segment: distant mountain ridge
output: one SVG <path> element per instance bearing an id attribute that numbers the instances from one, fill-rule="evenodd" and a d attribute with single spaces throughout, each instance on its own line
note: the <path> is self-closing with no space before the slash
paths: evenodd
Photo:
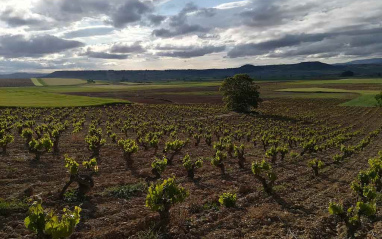
<path id="1" fill-rule="evenodd" d="M 0 79 L 20 79 L 37 78 L 42 77 L 46 75 L 47 74 L 35 73 L 27 73 L 19 72 L 21 73 L 4 74 L 0 75 Z"/>
<path id="2" fill-rule="evenodd" d="M 273 65 L 256 66 L 248 64 L 237 68 L 213 69 L 195 69 L 179 70 L 175 69 L 165 70 L 137 70 L 115 71 L 110 70 L 86 71 L 57 71 L 47 75 L 44 77 L 51 78 L 74 78 L 98 80 L 145 82 L 150 81 L 183 80 L 194 80 L 217 79 L 222 79 L 237 74 L 247 74 L 258 79 L 284 78 L 303 77 L 312 78 L 324 75 L 337 75 L 344 70 L 344 67 L 332 65 L 320 62 L 303 62 L 295 64 Z"/>
<path id="3" fill-rule="evenodd" d="M 382 64 L 375 64 L 379 59 L 368 59 L 372 60 L 373 64 L 366 64 L 358 63 L 363 61 L 354 61 L 356 63 L 342 64 L 328 64 L 320 62 L 302 62 L 294 64 L 270 65 L 261 65 L 259 66 L 248 64 L 236 68 L 214 69 L 187 69 L 151 70 L 121 70 L 117 71 L 111 70 L 94 70 L 72 71 L 56 71 L 47 75 L 31 73 L 19 73 L 4 75 L 0 75 L 0 78 L 16 79 L 19 78 L 75 78 L 89 80 L 102 80 L 120 82 L 118 81 L 131 82 L 154 82 L 180 80 L 187 81 L 216 80 L 220 80 L 236 74 L 248 74 L 252 77 L 258 80 L 270 80 L 274 79 L 281 80 L 287 80 L 327 78 L 337 78 L 345 71 L 353 71 L 357 77 L 381 77 L 382 73 Z"/>

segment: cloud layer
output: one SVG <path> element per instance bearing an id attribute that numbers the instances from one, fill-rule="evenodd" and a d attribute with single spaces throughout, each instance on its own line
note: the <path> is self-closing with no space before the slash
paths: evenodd
<path id="1" fill-rule="evenodd" d="M 111 1 L 97 0 L 6 0 L 0 7 L 0 72 L 53 70 L 58 69 L 150 69 L 232 67 L 248 63 L 255 64 L 267 64 L 290 63 L 313 60 L 333 63 L 365 58 L 382 57 L 382 2 L 377 0 L 338 0 L 330 1 L 308 0 L 304 1 L 290 0 L 273 0 L 193 1 L 187 2 L 179 0 L 115 0 Z"/>

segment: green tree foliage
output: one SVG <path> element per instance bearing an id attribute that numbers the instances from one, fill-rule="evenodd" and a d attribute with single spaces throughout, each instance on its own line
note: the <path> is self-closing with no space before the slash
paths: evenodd
<path id="1" fill-rule="evenodd" d="M 76 206 L 72 212 L 68 209 L 64 208 L 61 218 L 52 210 L 45 212 L 41 204 L 42 203 L 34 202 L 32 206 L 29 209 L 29 215 L 25 218 L 24 223 L 27 228 L 32 231 L 36 233 L 38 238 L 48 238 L 57 239 L 66 238 L 70 236 L 73 232 L 76 226 L 80 220 L 80 216 L 81 208 Z"/>
<path id="2" fill-rule="evenodd" d="M 238 163 L 240 168 L 244 168 L 245 159 L 244 155 L 245 151 L 245 147 L 244 144 L 239 145 L 241 146 L 236 146 L 235 144 L 234 149 L 234 153 L 235 157 L 239 158 L 238 159 Z"/>
<path id="3" fill-rule="evenodd" d="M 47 152 L 50 152 L 53 146 L 53 143 L 50 138 L 49 135 L 45 135 L 43 138 L 37 139 L 33 139 L 29 142 L 28 147 L 29 145 L 29 152 L 35 154 L 35 160 L 39 160 L 41 156 L 42 155 Z"/>
<path id="4" fill-rule="evenodd" d="M 150 209 L 159 213 L 161 218 L 162 222 L 167 222 L 170 216 L 169 209 L 174 205 L 182 202 L 187 198 L 189 194 L 187 190 L 175 183 L 175 177 L 163 181 L 162 183 L 153 184 L 149 187 L 148 192 L 146 199 L 146 207 L 150 208 Z"/>
<path id="5" fill-rule="evenodd" d="M 14 139 L 13 135 L 10 134 L 5 132 L 5 130 L 0 130 L 0 147 L 2 148 L 2 152 L 3 154 L 7 154 L 7 145 L 13 142 L 14 140 Z"/>
<path id="6" fill-rule="evenodd" d="M 382 90 L 380 93 L 375 96 L 375 98 L 377 102 L 377 106 L 382 107 Z"/>
<path id="7" fill-rule="evenodd" d="M 262 184 L 264 189 L 268 194 L 272 194 L 272 187 L 274 183 L 274 182 L 277 178 L 276 174 L 273 171 L 271 165 L 264 160 L 260 161 L 262 162 L 253 162 L 252 165 L 252 171 L 255 176 Z"/>
<path id="8" fill-rule="evenodd" d="M 313 159 L 308 162 L 308 166 L 311 167 L 313 171 L 315 176 L 318 176 L 319 172 L 319 169 L 323 168 L 324 164 L 321 160 Z"/>
<path id="9" fill-rule="evenodd" d="M 250 111 L 252 107 L 257 108 L 259 103 L 261 102 L 259 90 L 259 87 L 255 84 L 253 79 L 247 74 L 238 74 L 234 76 L 226 78 L 220 87 L 220 91 L 223 92 L 224 100 L 226 108 L 230 110 L 241 112 L 246 112 Z"/>
<path id="10" fill-rule="evenodd" d="M 187 173 L 188 177 L 192 179 L 194 178 L 195 170 L 201 167 L 202 167 L 202 163 L 203 163 L 202 159 L 200 159 L 196 161 L 192 161 L 188 153 L 182 160 L 183 165 L 187 171 Z"/>
<path id="11" fill-rule="evenodd" d="M 85 139 L 85 141 L 88 145 L 88 149 L 92 152 L 91 158 L 99 158 L 99 155 L 101 147 L 105 145 L 106 141 L 105 139 L 102 139 L 102 129 L 100 128 L 96 129 L 95 125 L 90 125 L 89 128 L 88 134 Z"/>
<path id="12" fill-rule="evenodd" d="M 173 160 L 175 156 L 175 155 L 179 154 L 182 149 L 186 146 L 187 142 L 187 141 L 180 140 L 176 139 L 177 140 L 171 141 L 166 142 L 164 150 L 164 152 L 168 152 L 170 153 L 170 157 L 168 159 L 168 164 L 171 165 L 172 165 Z"/>
<path id="13" fill-rule="evenodd" d="M 165 169 L 167 166 L 168 161 L 166 157 L 164 156 L 162 160 L 157 158 L 153 161 L 151 165 L 152 169 L 152 173 L 154 174 L 156 178 L 160 178 L 162 173 Z"/>
<path id="14" fill-rule="evenodd" d="M 376 203 L 374 202 L 367 203 L 361 202 L 357 202 L 356 205 L 349 208 L 345 211 L 342 205 L 337 203 L 331 202 L 330 202 L 328 210 L 331 215 L 335 215 L 339 217 L 345 224 L 347 228 L 347 231 L 348 237 L 353 238 L 355 237 L 355 233 L 357 229 L 361 226 L 361 217 L 371 218 L 372 217 L 376 214 Z"/>
<path id="15" fill-rule="evenodd" d="M 124 157 L 126 164 L 127 167 L 131 167 L 133 165 L 132 154 L 137 153 L 139 148 L 138 146 L 134 140 L 130 139 L 122 140 L 122 139 L 118 141 L 118 145 L 123 149 Z"/>
<path id="16" fill-rule="evenodd" d="M 232 193 L 226 192 L 228 193 L 223 193 L 219 198 L 219 202 L 222 206 L 229 207 L 235 207 L 236 205 L 237 195 Z"/>
<path id="17" fill-rule="evenodd" d="M 98 173 L 98 167 L 97 160 L 94 158 L 88 161 L 84 161 L 82 164 L 85 170 L 84 171 L 80 173 L 80 170 L 79 165 L 74 159 L 70 158 L 66 155 L 65 156 L 65 167 L 67 168 L 70 175 L 69 181 L 67 182 L 61 191 L 60 196 L 60 198 L 63 198 L 66 191 L 70 185 L 74 182 L 78 183 L 78 187 L 77 192 L 79 197 L 82 198 L 84 197 L 86 193 L 90 191 L 93 186 L 94 188 L 94 183 L 93 176 Z"/>
<path id="18" fill-rule="evenodd" d="M 211 159 L 211 164 L 219 168 L 220 168 L 222 175 L 226 174 L 225 173 L 225 167 L 224 162 L 227 158 L 227 153 L 225 153 L 221 151 L 218 150 L 215 155 L 216 156 Z"/>

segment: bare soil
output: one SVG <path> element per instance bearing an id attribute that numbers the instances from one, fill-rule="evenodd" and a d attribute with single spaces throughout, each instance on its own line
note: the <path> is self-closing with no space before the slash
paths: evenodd
<path id="1" fill-rule="evenodd" d="M 100 116 L 102 120 L 101 126 L 105 134 L 106 109 L 123 114 L 127 108 L 134 114 L 142 114 L 141 120 L 157 119 L 162 113 L 168 116 L 162 124 L 169 124 L 176 121 L 180 125 L 196 122 L 213 125 L 219 119 L 230 129 L 246 129 L 246 123 L 267 128 L 292 126 L 297 128 L 318 129 L 324 126 L 334 126 L 340 128 L 351 126 L 350 132 L 361 130 L 361 134 L 352 138 L 346 145 L 355 145 L 370 132 L 382 126 L 382 109 L 374 108 L 342 107 L 336 106 L 342 100 L 270 99 L 263 102 L 257 114 L 243 115 L 224 111 L 221 105 L 194 105 L 198 109 L 185 105 L 175 105 L 178 109 L 173 108 L 169 109 L 162 105 L 144 105 L 101 107 L 87 107 L 89 111 L 85 127 L 80 133 L 72 134 L 72 126 L 65 132 L 60 141 L 60 155 L 56 156 L 51 153 L 44 155 L 39 162 L 32 161 L 33 156 L 26 150 L 23 139 L 14 132 L 15 140 L 9 147 L 8 154 L 0 156 L 0 198 L 9 199 L 17 198 L 26 188 L 32 187 L 35 194 L 43 198 L 45 207 L 59 209 L 68 206 L 79 205 L 83 208 L 81 221 L 71 238 L 147 238 L 142 236 L 159 221 L 158 215 L 145 207 L 145 192 L 126 200 L 113 197 L 105 194 L 105 190 L 114 186 L 146 182 L 147 178 L 152 176 L 150 165 L 154 158 L 154 150 L 143 151 L 142 147 L 134 157 L 134 169 L 125 169 L 122 150 L 105 135 L 107 143 L 101 150 L 99 167 L 100 173 L 95 179 L 95 186 L 86 201 L 70 203 L 57 199 L 57 194 L 69 178 L 62 155 L 67 154 L 80 162 L 90 156 L 84 140 L 90 120 L 90 115 Z M 191 142 L 175 159 L 174 165 L 167 167 L 161 178 L 167 178 L 175 175 L 178 182 L 190 192 L 189 199 L 171 208 L 171 220 L 166 234 L 168 238 L 344 238 L 344 225 L 328 213 L 327 207 L 331 199 L 351 203 L 356 201 L 349 186 L 360 170 L 367 168 L 367 160 L 377 155 L 378 151 L 382 150 L 382 134 L 379 134 L 364 150 L 338 165 L 332 163 L 332 156 L 339 152 L 339 148 L 332 148 L 317 154 L 305 155 L 298 160 L 292 160 L 288 155 L 284 161 L 279 160 L 273 166 L 278 177 L 273 195 L 266 194 L 250 170 L 250 162 L 264 159 L 264 151 L 261 144 L 254 145 L 243 140 L 234 144 L 244 143 L 246 147 L 246 161 L 245 169 L 239 169 L 236 158 L 229 158 L 226 165 L 227 174 L 223 177 L 218 169 L 205 160 L 203 167 L 196 171 L 195 180 L 189 180 L 180 160 L 187 152 L 193 158 L 213 156 L 214 150 L 203 141 L 197 147 Z M 34 238 L 33 234 L 24 227 L 23 221 L 27 212 L 16 212 L 7 216 L 0 216 L 0 238 Z M 378 210 L 377 219 L 373 221 L 366 221 L 357 238 L 381 238 L 382 233 L 381 210 Z M 229 209 L 221 207 L 217 210 L 205 206 L 217 202 L 219 195 L 227 191 L 237 193 L 238 198 L 237 207 Z M 326 165 L 317 178 L 306 164 L 312 157 L 324 161 Z M 155 103 L 160 101 L 144 101 L 145 97 L 136 97 L 136 102 Z M 135 97 L 121 93 L 120 97 L 134 101 Z M 165 141 L 161 141 L 158 157 L 162 154 Z M 179 137 L 183 139 L 190 137 L 185 133 L 179 133 Z M 189 96 L 184 101 L 190 104 L 194 96 Z M 114 129 L 118 136 L 125 138 L 124 134 Z M 102 93 L 91 93 L 92 96 L 106 96 Z M 171 99 L 176 103 L 184 98 L 180 97 Z M 132 131 L 128 136 L 134 139 L 135 135 Z M 301 147 L 291 149 L 299 153 Z M 48 109 L 43 115 L 51 114 Z M 211 98 L 202 98 L 210 102 Z"/>
<path id="2" fill-rule="evenodd" d="M 23 87 L 34 86 L 34 85 L 31 80 L 32 79 L 0 79 L 0 87 Z"/>

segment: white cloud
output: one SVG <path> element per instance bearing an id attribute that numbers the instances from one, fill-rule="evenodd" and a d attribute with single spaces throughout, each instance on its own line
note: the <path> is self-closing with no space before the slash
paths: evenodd
<path id="1" fill-rule="evenodd" d="M 90 69 L 148 69 L 232 67 L 247 63 L 262 64 L 286 63 L 312 59 L 327 62 L 339 62 L 360 57 L 380 57 L 382 37 L 382 0 L 335 0 L 331 1 L 309 0 L 235 0 L 216 5 L 209 3 L 209 8 L 184 3 L 184 8 L 174 14 L 171 9 L 167 11 L 163 6 L 169 6 L 176 0 L 115 0 L 111 1 L 97 0 L 3 0 L 0 9 L 0 38 L 3 42 L 0 51 L 3 57 L 17 57 L 17 60 L 0 60 L 1 71 L 9 71 L 33 69 L 45 71 L 49 69 Z M 324 34 L 324 37 L 306 41 L 297 41 L 289 46 L 284 43 L 276 45 L 284 40 L 296 39 L 305 35 Z M 51 49 L 36 50 L 45 40 L 49 41 Z M 20 48 L 23 52 L 19 51 L 12 43 L 12 39 L 24 43 Z M 361 32 L 366 29 L 376 29 L 366 34 Z M 180 1 L 176 1 L 177 9 L 181 9 Z M 232 59 L 226 56 L 236 56 Z"/>

